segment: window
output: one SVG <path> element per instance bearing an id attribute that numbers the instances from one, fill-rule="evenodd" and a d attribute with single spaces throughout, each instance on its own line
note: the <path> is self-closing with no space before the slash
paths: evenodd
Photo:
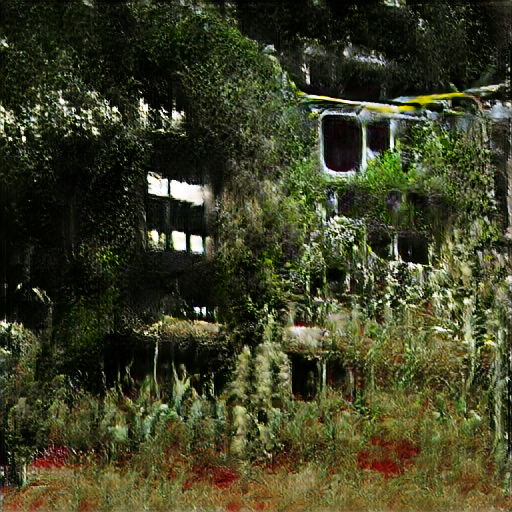
<path id="1" fill-rule="evenodd" d="M 323 118 L 322 124 L 323 146 L 323 156 L 325 164 L 328 170 L 336 172 L 343 172 L 354 171 L 360 168 L 362 161 L 362 129 L 359 121 L 355 116 L 329 115 Z"/>
<path id="2" fill-rule="evenodd" d="M 398 252 L 402 260 L 408 262 L 425 265 L 429 263 L 428 250 L 428 243 L 426 239 L 420 236 L 409 235 L 399 235 L 398 240 Z"/>
<path id="3" fill-rule="evenodd" d="M 366 167 L 367 158 L 371 158 L 393 146 L 391 136 L 390 121 L 386 119 L 361 122 L 359 118 L 354 115 L 346 114 L 328 114 L 322 118 L 322 133 L 323 161 L 326 171 L 330 173 L 348 173 L 357 171 Z"/>
<path id="4" fill-rule="evenodd" d="M 212 245 L 207 239 L 207 205 L 209 197 L 209 187 L 163 178 L 155 173 L 148 173 L 148 197 L 146 203 L 146 226 L 148 247 L 153 250 L 172 249 L 176 251 L 184 251 L 197 254 L 204 254 L 206 245 Z"/>
<path id="5" fill-rule="evenodd" d="M 388 121 L 380 121 L 378 122 L 374 122 L 367 125 L 367 148 L 374 154 L 382 152 L 390 148 L 390 127 Z"/>

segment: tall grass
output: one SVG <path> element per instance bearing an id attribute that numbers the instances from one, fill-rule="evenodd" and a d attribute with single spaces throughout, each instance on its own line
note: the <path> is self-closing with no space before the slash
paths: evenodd
<path id="1" fill-rule="evenodd" d="M 497 467 L 491 456 L 493 438 L 490 423 L 480 409 L 468 417 L 453 403 L 448 393 L 431 390 L 412 392 L 399 388 L 369 391 L 364 398 L 365 408 L 358 408 L 347 402 L 337 393 L 329 392 L 326 398 L 308 402 L 294 402 L 277 434 L 280 445 L 269 460 L 251 464 L 232 451 L 229 444 L 215 445 L 214 435 L 209 446 L 199 444 L 202 436 L 185 422 L 173 420 L 164 422 L 159 432 L 142 442 L 137 453 L 120 456 L 116 461 L 88 453 L 71 455 L 64 466 L 39 469 L 34 465 L 30 467 L 28 484 L 16 492 L 10 488 L 4 497 L 3 510 L 341 510 L 508 510 L 511 504 L 503 490 L 504 471 Z"/>

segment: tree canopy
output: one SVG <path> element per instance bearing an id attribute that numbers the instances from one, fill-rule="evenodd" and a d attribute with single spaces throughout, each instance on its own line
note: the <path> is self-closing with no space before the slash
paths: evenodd
<path id="1" fill-rule="evenodd" d="M 254 38 L 275 46 L 282 63 L 293 73 L 298 85 L 314 93 L 325 93 L 332 96 L 356 97 L 360 99 L 394 97 L 406 94 L 447 91 L 452 83 L 460 91 L 476 84 L 505 81 L 510 73 L 511 8 L 504 2 L 401 2 L 401 7 L 392 7 L 379 0 L 363 2 L 333 1 L 317 2 L 303 0 L 299 2 L 236 2 L 236 16 L 240 21 L 243 32 Z M 306 83 L 302 66 L 310 60 L 311 83 Z"/>
<path id="2" fill-rule="evenodd" d="M 156 3 L 119 4 L 80 2 L 55 4 L 22 4 L 14 2 L 3 4 L 2 66 L 4 94 L 2 100 L 2 186 L 4 197 L 4 252 L 17 266 L 7 277 L 7 303 L 14 302 L 15 295 L 35 287 L 46 290 L 57 311 L 54 320 L 71 311 L 100 307 L 107 330 L 138 320 L 129 316 L 119 292 L 124 276 L 144 248 L 144 214 L 145 176 L 149 170 L 160 169 L 164 158 L 164 172 L 178 172 L 184 161 L 213 188 L 224 227 L 220 234 L 217 275 L 236 274 L 231 281 L 248 285 L 258 307 L 273 301 L 274 275 L 283 260 L 281 241 L 286 238 L 290 251 L 300 250 L 300 225 L 286 217 L 286 184 L 290 165 L 305 158 L 313 144 L 298 110 L 293 86 L 277 62 L 261 46 L 241 34 L 234 19 L 221 15 L 215 6 L 198 7 Z M 249 250 L 237 264 L 227 257 L 239 243 Z M 173 119 L 174 112 L 183 112 L 185 122 Z M 242 214 L 250 217 L 241 230 Z"/>

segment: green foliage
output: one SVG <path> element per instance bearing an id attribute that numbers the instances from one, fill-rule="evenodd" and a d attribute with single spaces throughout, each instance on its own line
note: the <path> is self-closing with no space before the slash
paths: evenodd
<path id="1" fill-rule="evenodd" d="M 232 452 L 239 457 L 245 457 L 250 454 L 258 459 L 264 460 L 278 449 L 279 443 L 276 438 L 281 426 L 291 395 L 291 372 L 289 360 L 282 350 L 280 344 L 268 340 L 255 348 L 253 356 L 249 347 L 245 346 L 239 356 L 234 380 L 224 394 L 225 402 L 232 407 L 232 421 L 233 427 L 231 447 Z"/>
<path id="2" fill-rule="evenodd" d="M 463 127 L 456 127 L 457 119 L 452 120 L 453 126 L 444 127 L 437 121 L 423 121 L 412 126 L 405 140 L 398 143 L 395 151 L 386 151 L 370 161 L 365 171 L 347 180 L 333 180 L 329 186 L 341 197 L 356 197 L 349 206 L 349 216 L 403 228 L 420 229 L 425 232 L 432 232 L 441 228 L 437 220 L 441 215 L 444 219 L 445 228 L 453 222 L 457 226 L 465 226 L 467 219 L 487 218 L 498 230 L 502 227 L 494 197 L 494 170 L 490 160 L 491 152 L 487 135 L 490 128 L 487 121 L 476 115 L 472 120 L 459 121 Z M 423 203 L 421 210 L 414 206 L 412 197 L 421 199 Z"/>
<path id="3" fill-rule="evenodd" d="M 131 321 L 115 291 L 119 289 L 123 272 L 140 250 L 144 181 L 153 145 L 164 140 L 167 147 L 186 137 L 193 147 L 194 158 L 202 175 L 209 177 L 215 193 L 225 190 L 219 202 L 220 248 L 218 261 L 219 297 L 227 299 L 222 313 L 231 325 L 238 323 L 244 338 L 265 305 L 277 313 L 286 307 L 286 287 L 279 273 L 283 265 L 303 250 L 304 218 L 310 217 L 320 193 L 318 170 L 305 160 L 314 145 L 314 134 L 304 121 L 293 86 L 275 59 L 242 34 L 234 22 L 205 7 L 200 14 L 190 7 L 143 5 L 63 5 L 55 10 L 33 5 L 26 13 L 12 5 L 6 13 L 12 27 L 7 34 L 5 68 L 12 94 L 5 98 L 2 105 L 3 183 L 8 189 L 9 240 L 22 234 L 29 247 L 43 248 L 50 233 L 54 243 L 61 239 L 65 250 L 58 254 L 64 282 L 49 293 L 60 309 L 53 324 L 62 333 L 61 319 L 74 310 L 72 323 L 82 306 L 69 308 L 62 296 L 77 295 L 76 303 L 98 301 L 92 309 L 104 311 L 103 304 L 113 300 L 114 329 L 121 329 Z M 80 46 L 76 36 L 67 31 L 34 32 L 33 25 L 41 17 L 53 25 L 72 21 L 88 32 L 87 44 Z M 30 76 L 13 74 L 16 61 L 33 54 Z M 169 111 L 178 107 L 185 109 L 185 123 L 171 121 Z M 69 218 L 69 226 L 56 225 L 55 218 Z M 113 52 L 117 52 L 122 66 L 113 66 Z M 110 36 L 119 32 L 119 40 Z"/>
<path id="4" fill-rule="evenodd" d="M 382 153 L 375 158 L 370 160 L 367 167 L 363 173 L 355 175 L 352 181 L 356 188 L 373 196 L 378 196 L 385 192 L 389 192 L 395 190 L 405 191 L 415 185 L 416 177 L 416 172 L 407 173 L 402 169 L 401 156 L 399 149 L 395 151 L 386 151 Z"/>
<path id="5" fill-rule="evenodd" d="M 476 3 L 430 2 L 414 3 L 400 2 L 400 6 L 390 7 L 386 2 L 374 1 L 361 4 L 352 2 L 299 0 L 296 7 L 288 3 L 237 1 L 235 14 L 247 36 L 275 46 L 282 65 L 289 68 L 298 86 L 313 93 L 334 96 L 368 96 L 390 98 L 419 91 L 446 90 L 454 84 L 460 91 L 472 85 L 475 80 L 486 81 L 492 76 L 503 82 L 507 76 L 508 56 L 507 28 L 510 24 L 510 11 L 502 4 Z M 306 83 L 303 65 L 307 61 L 311 70 L 310 83 Z"/>
<path id="6" fill-rule="evenodd" d="M 409 140 L 409 157 L 416 162 L 415 168 L 420 170 L 420 186 L 430 195 L 443 195 L 459 219 L 472 219 L 484 216 L 496 216 L 496 205 L 494 197 L 494 170 L 490 162 L 491 152 L 487 135 L 490 127 L 487 121 L 476 115 L 474 120 L 461 129 L 456 126 L 444 128 L 433 122 L 412 128 Z"/>
<path id="7" fill-rule="evenodd" d="M 197 141 L 195 147 L 216 186 L 221 180 L 223 190 L 219 205 L 219 246 L 216 256 L 217 294 L 223 320 L 238 332 L 241 343 L 257 344 L 264 333 L 258 326 L 264 319 L 264 308 L 279 316 L 287 308 L 287 284 L 280 274 L 286 262 L 295 260 L 303 250 L 303 243 L 321 188 L 320 172 L 308 161 L 304 161 L 313 147 L 314 139 L 303 119 L 292 86 L 277 63 L 257 45 L 243 36 L 235 25 L 205 12 L 199 16 L 192 15 L 181 20 L 169 33 L 169 44 L 175 49 L 178 68 L 176 76 L 187 95 L 187 133 Z"/>
<path id="8" fill-rule="evenodd" d="M 320 194 L 321 178 L 310 163 L 301 163 L 296 167 L 292 166 L 290 174 L 280 182 L 261 182 L 254 197 L 241 204 L 242 199 L 248 192 L 238 190 L 230 194 L 226 193 L 219 221 L 221 228 L 221 243 L 217 256 L 219 298 L 224 305 L 223 313 L 230 326 L 238 330 L 245 342 L 254 343 L 263 336 L 262 327 L 267 310 L 280 318 L 285 318 L 289 302 L 294 300 L 294 295 L 303 293 L 308 278 L 304 273 L 303 259 L 308 249 L 304 244 L 319 221 L 314 201 Z"/>

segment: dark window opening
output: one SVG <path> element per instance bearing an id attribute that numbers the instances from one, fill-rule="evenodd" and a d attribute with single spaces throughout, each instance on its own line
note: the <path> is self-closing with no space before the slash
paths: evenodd
<path id="1" fill-rule="evenodd" d="M 358 169 L 361 163 L 362 143 L 362 136 L 361 127 L 358 120 L 343 116 L 326 116 L 323 120 L 323 146 L 324 160 L 327 167 L 331 170 L 338 172 L 345 172 Z"/>
<path id="2" fill-rule="evenodd" d="M 346 277 L 346 271 L 344 268 L 338 267 L 331 267 L 326 270 L 326 277 L 328 281 L 328 282 L 333 283 L 333 282 L 338 283 L 344 282 L 344 281 Z"/>
<path id="3" fill-rule="evenodd" d="M 355 200 L 355 195 L 354 191 L 350 190 L 340 197 L 338 201 L 338 214 L 345 214 L 351 211 L 354 206 Z"/>
<path id="4" fill-rule="evenodd" d="M 390 143 L 390 131 L 389 124 L 386 120 L 382 122 L 372 123 L 367 126 L 367 145 L 370 150 L 375 153 L 379 153 L 389 149 Z"/>
<path id="5" fill-rule="evenodd" d="M 428 264 L 428 244 L 427 240 L 416 236 L 399 236 L 398 241 L 398 252 L 403 261 L 419 264 Z"/>
<path id="6" fill-rule="evenodd" d="M 332 359 L 327 362 L 326 373 L 327 380 L 327 384 L 333 389 L 338 390 L 345 392 L 349 386 L 350 382 L 350 372 L 347 370 L 342 361 L 336 359 Z M 349 394 L 351 391 L 349 389 Z"/>
<path id="7" fill-rule="evenodd" d="M 383 259 L 389 259 L 391 255 L 391 247 L 392 241 L 390 236 L 386 235 L 379 235 L 375 234 L 375 235 L 369 237 L 368 243 L 371 247 L 373 252 L 379 257 Z"/>
<path id="8" fill-rule="evenodd" d="M 292 354 L 290 358 L 292 373 L 292 391 L 296 398 L 304 400 L 310 400 L 314 399 L 318 392 L 319 380 L 317 361 L 312 361 L 302 357 Z"/>
<path id="9" fill-rule="evenodd" d="M 146 215 L 146 227 L 148 231 L 156 230 L 160 233 L 165 233 L 168 229 L 169 202 L 168 198 L 163 198 L 150 196 L 147 200 Z"/>
<path id="10" fill-rule="evenodd" d="M 395 123 L 395 139 L 399 141 L 402 144 L 401 149 L 401 159 L 402 169 L 406 174 L 416 162 L 416 157 L 412 149 L 414 146 L 414 140 L 419 136 L 418 131 L 422 126 L 420 122 L 416 120 L 401 120 Z"/>

